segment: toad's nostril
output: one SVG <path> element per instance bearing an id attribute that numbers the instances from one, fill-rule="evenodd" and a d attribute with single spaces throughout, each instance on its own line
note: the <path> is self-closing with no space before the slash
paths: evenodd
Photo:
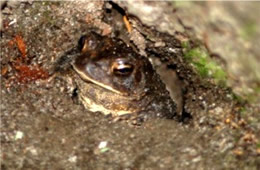
<path id="1" fill-rule="evenodd" d="M 85 44 L 86 39 L 86 35 L 82 36 L 81 36 L 78 42 L 78 49 L 81 51 L 83 51 Z"/>

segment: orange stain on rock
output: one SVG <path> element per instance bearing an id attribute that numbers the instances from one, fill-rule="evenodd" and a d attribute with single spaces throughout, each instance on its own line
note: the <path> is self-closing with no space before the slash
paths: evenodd
<path id="1" fill-rule="evenodd" d="M 9 41 L 7 45 L 11 48 L 13 46 L 16 44 L 18 48 L 20 53 L 21 53 L 21 57 L 17 57 L 16 59 L 12 61 L 11 66 L 12 68 L 15 72 L 14 76 L 9 79 L 8 86 L 14 84 L 26 84 L 35 81 L 39 79 L 46 79 L 49 77 L 49 73 L 38 65 L 27 65 L 28 58 L 26 58 L 27 54 L 26 44 L 25 43 L 21 35 L 16 35 L 14 39 Z M 1 69 L 2 76 L 4 74 L 6 74 L 6 70 Z"/>
<path id="2" fill-rule="evenodd" d="M 26 45 L 22 37 L 23 36 L 17 35 L 15 37 L 16 43 L 20 52 L 21 52 L 23 58 L 26 58 Z"/>
<path id="3" fill-rule="evenodd" d="M 17 72 L 16 77 L 18 82 L 24 84 L 29 83 L 33 81 L 35 81 L 39 79 L 45 79 L 49 77 L 49 76 L 48 72 L 38 66 L 31 66 L 31 67 L 24 64 L 18 64 L 20 65 L 15 65 L 14 67 Z"/>

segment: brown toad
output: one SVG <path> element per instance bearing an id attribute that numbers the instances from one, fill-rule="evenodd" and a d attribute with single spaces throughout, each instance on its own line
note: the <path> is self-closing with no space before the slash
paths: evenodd
<path id="1" fill-rule="evenodd" d="M 85 108 L 93 112 L 99 111 L 106 115 L 110 114 L 114 117 L 125 115 L 130 115 L 131 118 L 140 118 L 144 120 L 150 117 L 159 117 L 174 118 L 176 115 L 176 104 L 171 99 L 168 92 L 159 77 L 154 70 L 148 59 L 134 52 L 132 48 L 119 39 L 101 36 L 92 32 L 81 37 L 78 44 L 78 53 L 71 63 L 73 68 L 77 74 L 74 74 L 73 79 L 77 87 L 80 102 L 85 106 Z"/>

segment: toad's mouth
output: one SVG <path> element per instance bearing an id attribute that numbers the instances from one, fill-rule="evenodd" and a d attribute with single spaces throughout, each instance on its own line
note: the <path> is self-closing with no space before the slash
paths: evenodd
<path id="1" fill-rule="evenodd" d="M 105 106 L 99 103 L 96 103 L 92 100 L 86 97 L 80 96 L 83 101 L 84 101 L 83 104 L 89 111 L 94 112 L 100 112 L 104 114 L 105 115 L 109 115 L 110 113 L 113 117 L 129 114 L 131 114 L 137 111 L 135 110 L 121 109 L 116 109 L 103 107 Z"/>
<path id="2" fill-rule="evenodd" d="M 110 91 L 120 95 L 126 96 L 129 95 L 125 93 L 115 89 L 110 86 L 104 84 L 96 81 L 90 77 L 88 76 L 83 72 L 79 70 L 73 65 L 74 70 L 76 71 L 83 80 L 94 84 Z"/>

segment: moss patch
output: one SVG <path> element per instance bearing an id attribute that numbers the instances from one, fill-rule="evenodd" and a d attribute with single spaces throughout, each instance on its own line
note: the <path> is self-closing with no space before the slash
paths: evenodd
<path id="1" fill-rule="evenodd" d="M 199 47 L 191 48 L 188 42 L 184 42 L 186 43 L 183 43 L 184 51 L 184 57 L 195 69 L 199 75 L 203 78 L 208 78 L 212 79 L 219 85 L 225 86 L 227 77 L 226 73 L 220 65 L 212 59 L 210 57 L 206 50 L 203 49 Z"/>

